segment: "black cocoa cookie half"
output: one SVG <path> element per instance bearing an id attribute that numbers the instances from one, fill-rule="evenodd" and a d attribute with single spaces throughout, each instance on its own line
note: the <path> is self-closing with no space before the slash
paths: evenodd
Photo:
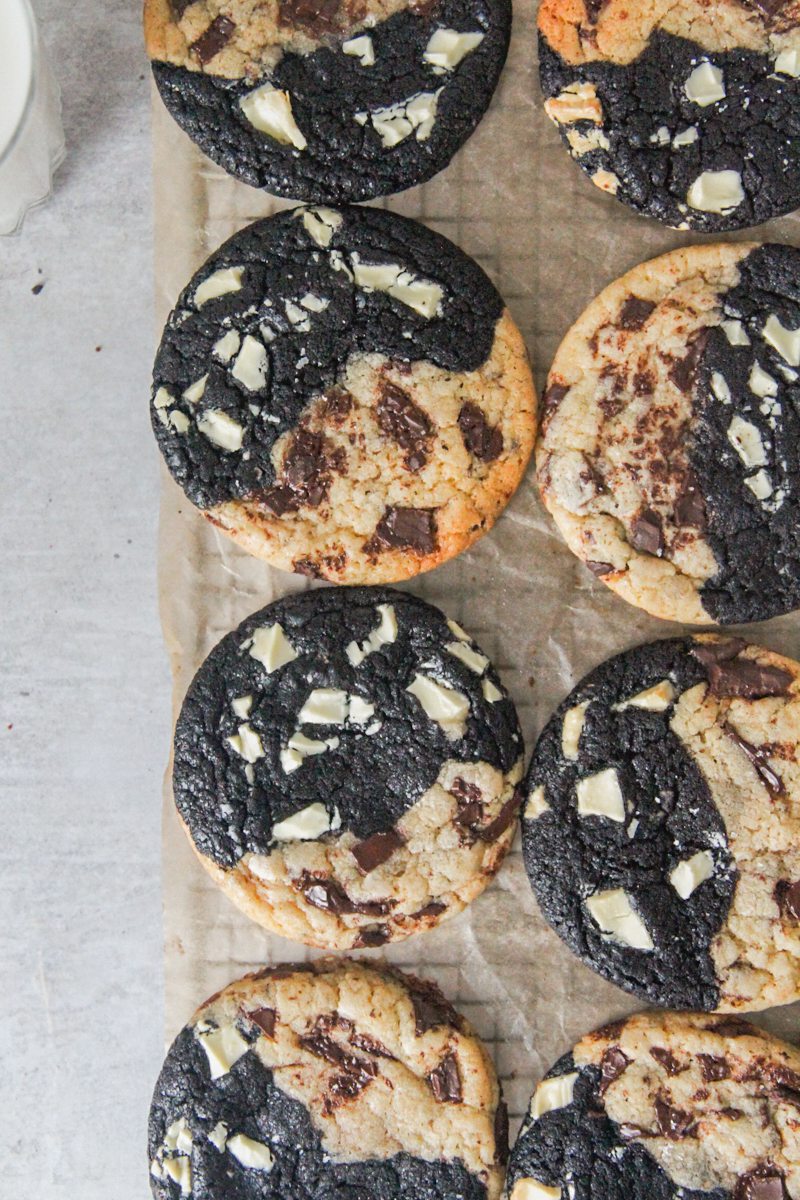
<path id="1" fill-rule="evenodd" d="M 295 940 L 335 949 L 376 946 L 430 928 L 461 910 L 482 891 L 498 869 L 512 841 L 518 810 L 523 748 L 516 711 L 489 661 L 463 629 L 429 604 L 408 594 L 382 589 L 320 589 L 285 598 L 251 616 L 213 649 L 191 684 L 176 725 L 173 784 L 177 808 L 201 862 L 230 898 L 258 923 Z"/>
<path id="2" fill-rule="evenodd" d="M 390 583 L 431 568 L 463 550 L 490 528 L 520 482 L 534 441 L 536 400 L 524 342 L 500 296 L 478 265 L 446 239 L 398 215 L 364 208 L 308 208 L 274 215 L 239 232 L 208 260 L 181 294 L 164 332 L 154 367 L 152 421 L 160 449 L 174 478 L 203 515 L 251 552 L 284 569 L 343 583 Z"/>
<path id="3" fill-rule="evenodd" d="M 740 1019 L 655 1011 L 630 1017 L 588 1034 L 554 1066 L 535 1091 L 510 1159 L 507 1187 L 508 1200 L 621 1200 L 626 1197 L 662 1200 L 787 1200 L 797 1195 L 800 1134 L 796 1117 L 800 1091 L 800 1054 L 797 1049 Z"/>
<path id="4" fill-rule="evenodd" d="M 500 1200 L 508 1151 L 506 1114 L 494 1068 L 481 1042 L 434 984 L 395 971 L 370 969 L 356 963 L 323 960 L 313 964 L 271 967 L 233 983 L 202 1005 L 171 1046 L 156 1086 L 150 1113 L 148 1147 L 152 1193 L 157 1200 L 309 1200 Z"/>
<path id="5" fill-rule="evenodd" d="M 538 741 L 527 773 L 522 825 L 525 866 L 544 916 L 575 953 L 597 972 L 626 990 L 661 1006 L 712 1011 L 756 1010 L 800 998 L 800 762 L 799 663 L 736 638 L 702 635 L 645 644 L 612 658 L 587 675 L 553 714 Z"/>
<path id="6" fill-rule="evenodd" d="M 479 123 L 489 105 L 506 58 L 511 28 L 511 0 L 320 0 L 283 0 L 254 5 L 247 0 L 145 0 L 145 40 L 157 86 L 170 114 L 208 156 L 236 178 L 274 194 L 313 202 L 362 200 L 400 191 L 429 179 L 443 169 Z"/>
<path id="7" fill-rule="evenodd" d="M 755 225 L 800 207 L 800 3 L 765 0 L 681 0 L 543 0 L 538 16 L 540 77 L 547 113 L 556 124 L 569 151 L 594 184 L 637 211 L 677 228 L 716 232 Z"/>
<path id="8" fill-rule="evenodd" d="M 610 285 L 592 302 L 565 337 L 554 360 L 543 401 L 536 463 L 542 497 L 570 548 L 598 578 L 629 601 L 660 617 L 696 624 L 731 624 L 765 619 L 800 607 L 800 250 L 783 244 L 690 246 L 642 264 Z"/>

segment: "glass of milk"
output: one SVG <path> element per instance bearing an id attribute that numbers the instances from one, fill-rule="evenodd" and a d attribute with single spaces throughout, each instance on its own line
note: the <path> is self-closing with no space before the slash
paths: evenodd
<path id="1" fill-rule="evenodd" d="M 61 115 L 60 91 L 48 64 L 34 15 L 27 0 L 0 0 L 0 235 L 15 233 L 19 229 L 27 210 L 49 198 L 53 174 L 64 158 L 65 149 Z"/>

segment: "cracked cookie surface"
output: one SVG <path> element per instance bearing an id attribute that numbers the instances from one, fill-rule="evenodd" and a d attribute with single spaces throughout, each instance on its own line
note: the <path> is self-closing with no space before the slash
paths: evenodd
<path id="1" fill-rule="evenodd" d="M 507 1119 L 494 1069 L 480 1041 L 433 984 L 394 971 L 323 959 L 312 965 L 271 967 L 233 983 L 201 1006 L 170 1048 L 156 1087 L 150 1113 L 148 1144 L 153 1195 L 160 1200 L 192 1195 L 197 1200 L 368 1200 L 499 1200 L 507 1155 Z"/>
<path id="2" fill-rule="evenodd" d="M 200 0 L 145 0 L 145 39 L 156 83 L 170 114 L 207 155 L 236 178 L 277 195 L 318 202 L 362 200 L 402 190 L 435 176 L 469 137 L 488 108 L 506 57 L 511 27 L 510 0 L 441 0 L 416 4 L 403 0 Z"/>
<path id="3" fill-rule="evenodd" d="M 800 605 L 800 528 L 796 518 L 800 487 L 800 250 L 780 244 L 692 246 L 640 265 L 610 285 L 590 305 L 568 333 L 557 352 L 543 397 L 537 466 L 542 498 L 570 547 L 600 579 L 627 600 L 660 617 L 699 624 L 754 621 L 789 611 Z"/>
<path id="4" fill-rule="evenodd" d="M 340 583 L 393 582 L 431 568 L 460 552 L 490 528 L 520 482 L 533 445 L 536 400 L 524 342 L 498 294 L 480 267 L 446 239 L 409 220 L 377 210 L 315 208 L 283 213 L 252 225 L 228 241 L 195 275 L 169 318 L 155 362 L 152 402 L 153 429 L 172 476 L 207 518 L 250 551 L 280 567 Z"/>
<path id="5" fill-rule="evenodd" d="M 662 1012 L 637 1015 L 589 1034 L 554 1066 L 536 1090 L 510 1160 L 508 1182 L 509 1200 L 531 1200 L 569 1194 L 577 1200 L 604 1200 L 631 1195 L 668 1200 L 678 1192 L 688 1200 L 792 1200 L 800 1195 L 800 1136 L 796 1112 L 800 1098 L 800 1051 L 740 1019 Z"/>
<path id="6" fill-rule="evenodd" d="M 540 77 L 547 113 L 559 129 L 568 151 L 594 183 L 637 211 L 675 227 L 712 232 L 753 226 L 800 206 L 800 4 L 795 0 L 777 4 L 734 0 L 633 0 L 544 0 L 539 10 Z"/>
<path id="7" fill-rule="evenodd" d="M 498 869 L 514 837 L 524 750 L 515 709 L 492 666 L 466 632 L 434 607 L 410 595 L 383 589 L 321 589 L 281 600 L 250 617 L 212 651 L 189 688 L 176 728 L 173 782 L 176 805 L 202 863 L 229 897 L 258 923 L 295 940 L 337 949 L 380 945 L 429 928 L 461 910 L 482 891 Z"/>
<path id="8" fill-rule="evenodd" d="M 528 874 L 546 919 L 579 957 L 612 982 L 656 1004 L 713 1011 L 755 1010 L 796 1000 L 800 994 L 800 842 L 797 806 L 800 797 L 798 663 L 735 638 L 704 635 L 645 644 L 607 661 L 587 676 L 557 709 L 541 735 L 528 770 L 523 801 L 523 851 Z"/>

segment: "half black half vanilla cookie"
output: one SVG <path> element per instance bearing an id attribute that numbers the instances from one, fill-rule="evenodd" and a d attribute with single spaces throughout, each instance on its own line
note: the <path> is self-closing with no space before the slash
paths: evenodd
<path id="1" fill-rule="evenodd" d="M 524 342 L 500 296 L 479 266 L 445 238 L 394 214 L 363 208 L 311 208 L 285 212 L 245 228 L 211 257 L 183 291 L 164 331 L 154 368 L 152 419 L 158 443 L 173 477 L 203 514 L 247 549 L 280 567 L 339 583 L 392 582 L 431 568 L 463 550 L 490 528 L 520 482 L 534 441 L 536 400 Z"/>
<path id="2" fill-rule="evenodd" d="M 698 624 L 750 622 L 800 607 L 800 249 L 783 245 L 729 244 L 687 247 L 643 264 L 605 288 L 573 326 L 557 351 L 543 400 L 537 462 L 541 495 L 569 546 L 601 580 L 626 599 L 659 617 Z"/>
<path id="3" fill-rule="evenodd" d="M 402 190 L 430 178 L 445 166 L 479 123 L 490 103 L 506 57 L 511 29 L 511 0 L 318 0 L 145 0 L 145 38 L 158 88 L 172 116 L 209 157 L 237 178 L 278 195 L 319 202 L 361 200 Z"/>
<path id="4" fill-rule="evenodd" d="M 554 1066 L 537 1087 L 510 1160 L 507 1190 L 508 1200 L 674 1200 L 791 1200 L 800 1194 L 800 1051 L 740 1019 L 657 1012 L 630 1017 L 586 1036 Z"/>
<path id="5" fill-rule="evenodd" d="M 613 658 L 592 671 L 561 704 L 543 730 L 529 766 L 523 810 L 523 846 L 526 868 L 545 917 L 576 954 L 606 978 L 652 1003 L 677 1008 L 728 1011 L 761 1009 L 800 998 L 800 664 L 737 638 L 704 635 L 644 644 Z"/>
<path id="6" fill-rule="evenodd" d="M 434 607 L 408 594 L 382 589 L 321 589 L 283 599 L 250 617 L 213 649 L 189 688 L 176 728 L 173 780 L 176 806 L 201 862 L 231 899 L 258 923 L 295 940 L 337 949 L 379 945 L 428 929 L 461 910 L 487 886 L 510 847 L 516 824 L 524 751 L 515 708 L 487 659 L 464 630 Z"/>
<path id="7" fill-rule="evenodd" d="M 508 1151 L 508 1121 L 496 1074 L 482 1043 L 434 984 L 391 970 L 325 960 L 315 963 L 267 968 L 233 983 L 203 1004 L 172 1044 L 157 1082 L 150 1112 L 148 1144 L 151 1188 L 156 1200 L 384 1200 L 500 1200 Z"/>
<path id="8" fill-rule="evenodd" d="M 637 211 L 679 228 L 719 231 L 755 225 L 800 206 L 800 3 L 796 0 L 574 0 L 543 0 L 539 10 L 540 75 L 547 113 L 558 126 L 569 152 L 595 184 Z"/>

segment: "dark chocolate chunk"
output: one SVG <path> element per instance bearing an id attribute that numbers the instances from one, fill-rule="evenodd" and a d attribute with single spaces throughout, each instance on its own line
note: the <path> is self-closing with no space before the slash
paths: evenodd
<path id="1" fill-rule="evenodd" d="M 650 1054 L 656 1062 L 658 1062 L 671 1077 L 677 1075 L 688 1069 L 688 1064 L 682 1064 L 671 1051 L 665 1048 L 655 1046 L 650 1048 Z"/>
<path id="2" fill-rule="evenodd" d="M 350 1038 L 350 1043 L 355 1047 L 371 1055 L 389 1060 L 396 1061 L 395 1056 L 377 1039 L 367 1034 L 355 1032 Z"/>
<path id="3" fill-rule="evenodd" d="M 787 695 L 793 681 L 792 673 L 770 664 L 761 664 L 752 659 L 740 656 L 740 652 L 746 645 L 740 638 L 721 642 L 695 643 L 691 651 L 705 666 L 712 693 L 722 697 L 738 696 L 750 699 L 755 699 L 776 695 Z"/>
<path id="4" fill-rule="evenodd" d="M 542 424 L 551 417 L 557 409 L 563 399 L 570 390 L 570 386 L 560 382 L 552 382 L 546 389 L 542 395 L 540 406 L 540 420 Z"/>
<path id="5" fill-rule="evenodd" d="M 382 385 L 377 407 L 377 417 L 379 428 L 405 451 L 405 463 L 410 472 L 418 472 L 428 460 L 433 432 L 433 424 L 423 409 L 417 405 L 409 394 L 393 383 L 385 381 Z"/>
<path id="6" fill-rule="evenodd" d="M 700 1063 L 700 1067 L 703 1080 L 707 1082 L 716 1082 L 730 1077 L 730 1065 L 725 1057 L 703 1053 L 699 1053 L 697 1056 Z"/>
<path id="7" fill-rule="evenodd" d="M 336 18 L 341 6 L 341 0 L 279 0 L 279 20 L 281 25 L 297 28 L 316 35 L 333 32 L 337 26 Z"/>
<path id="8" fill-rule="evenodd" d="M 788 1200 L 788 1192 L 785 1185 L 785 1178 L 782 1172 L 771 1164 L 765 1163 L 738 1178 L 733 1190 L 733 1200 Z"/>
<path id="9" fill-rule="evenodd" d="M 721 1036 L 726 1037 L 733 1037 L 752 1036 L 754 1031 L 753 1027 L 747 1022 L 740 1018 L 732 1016 L 724 1016 L 708 1024 L 705 1028 L 716 1033 Z"/>
<path id="10" fill-rule="evenodd" d="M 731 1107 L 725 1107 L 720 1110 L 720 1114 L 730 1120 L 737 1121 L 744 1117 L 743 1111 L 737 1108 Z"/>
<path id="11" fill-rule="evenodd" d="M 595 560 L 585 560 L 585 566 L 596 576 L 601 577 L 607 574 L 613 573 L 616 569 L 612 564 L 606 562 Z"/>
<path id="12" fill-rule="evenodd" d="M 687 394 L 692 390 L 697 372 L 698 367 L 708 340 L 709 334 L 708 329 L 701 329 L 690 341 L 688 350 L 685 356 L 674 361 L 669 371 L 669 377 L 679 390 Z"/>
<path id="13" fill-rule="evenodd" d="M 726 723 L 724 727 L 726 734 L 735 745 L 739 747 L 749 760 L 769 793 L 774 798 L 785 794 L 785 788 L 782 778 L 770 765 L 768 748 L 755 746 L 742 737 L 730 724 Z"/>
<path id="14" fill-rule="evenodd" d="M 617 322 L 620 328 L 630 331 L 640 330 L 648 318 L 656 307 L 655 303 L 635 296 L 631 296 L 626 299 L 621 308 Z"/>
<path id="15" fill-rule="evenodd" d="M 219 14 L 210 24 L 204 32 L 190 47 L 191 52 L 195 55 L 201 65 L 204 65 L 217 55 L 229 41 L 236 27 L 234 22 L 227 16 Z"/>
<path id="16" fill-rule="evenodd" d="M 341 473 L 345 466 L 345 455 L 343 447 L 335 447 L 323 434 L 300 428 L 293 437 L 284 457 L 281 482 L 266 490 L 261 497 L 261 502 L 277 517 L 304 507 L 318 507 L 328 494 L 333 472 Z"/>
<path id="17" fill-rule="evenodd" d="M 455 1052 L 449 1052 L 428 1076 L 428 1082 L 435 1099 L 441 1103 L 461 1103 L 463 1098 L 457 1058 Z"/>
<path id="18" fill-rule="evenodd" d="M 468 401 L 463 404 L 458 417 L 458 423 L 467 450 L 480 460 L 486 462 L 495 461 L 503 451 L 503 439 L 500 430 L 495 426 L 490 425 L 483 410 L 473 402 Z"/>
<path id="19" fill-rule="evenodd" d="M 373 534 L 363 548 L 369 554 L 376 554 L 388 548 L 405 549 L 424 555 L 432 553 L 437 546 L 435 509 L 394 506 L 386 509 Z"/>
<path id="20" fill-rule="evenodd" d="M 415 1017 L 415 1031 L 418 1036 L 438 1026 L 447 1025 L 457 1025 L 458 1017 L 453 1007 L 445 998 L 438 987 L 432 982 L 414 977 L 406 977 Z"/>
<path id="21" fill-rule="evenodd" d="M 601 1060 L 600 1077 L 598 1092 L 601 1097 L 608 1088 L 627 1068 L 631 1061 L 619 1046 L 611 1046 L 605 1052 Z"/>
<path id="22" fill-rule="evenodd" d="M 353 944 L 355 948 L 376 948 L 386 944 L 391 939 L 391 933 L 386 925 L 378 925 L 362 929 L 358 934 L 356 939 Z"/>
<path id="23" fill-rule="evenodd" d="M 632 522 L 628 540 L 634 549 L 655 556 L 662 556 L 664 549 L 664 539 L 661 518 L 656 512 L 646 507 L 636 516 Z"/>
<path id="24" fill-rule="evenodd" d="M 338 883 L 331 879 L 324 879 L 304 871 L 298 880 L 293 881 L 295 887 L 302 891 L 308 903 L 317 908 L 337 914 L 360 914 L 371 917 L 386 916 L 396 904 L 395 900 L 390 899 L 383 901 L 353 901 Z"/>
<path id="25" fill-rule="evenodd" d="M 405 840 L 397 830 L 377 833 L 350 848 L 351 852 L 356 859 L 360 870 L 366 874 L 370 872 L 388 860 L 394 852 L 405 844 Z"/>
<path id="26" fill-rule="evenodd" d="M 707 520 L 705 500 L 696 477 L 690 470 L 685 477 L 682 490 L 675 503 L 674 510 L 675 521 L 680 526 L 693 528 L 703 531 L 707 526 Z"/>
<path id="27" fill-rule="evenodd" d="M 661 1135 L 671 1140 L 680 1140 L 686 1137 L 696 1136 L 696 1121 L 691 1114 L 672 1106 L 668 1101 L 659 1096 L 655 1101 L 655 1108 L 658 1130 Z"/>
<path id="28" fill-rule="evenodd" d="M 247 1018 L 256 1024 L 269 1039 L 274 1038 L 276 1023 L 276 1010 L 271 1008 L 265 1007 L 246 1013 Z"/>
<path id="29" fill-rule="evenodd" d="M 439 915 L 446 910 L 447 905 L 442 902 L 433 900 L 422 908 L 411 914 L 412 918 L 418 918 L 420 919 L 434 917 Z"/>
<path id="30" fill-rule="evenodd" d="M 780 880 L 775 884 L 774 896 L 782 916 L 793 921 L 800 921 L 800 881 Z"/>

